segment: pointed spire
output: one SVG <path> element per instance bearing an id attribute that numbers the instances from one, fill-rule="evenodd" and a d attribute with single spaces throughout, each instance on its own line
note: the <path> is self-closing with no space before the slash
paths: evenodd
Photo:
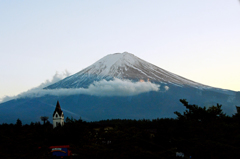
<path id="1" fill-rule="evenodd" d="M 53 112 L 53 117 L 55 113 L 58 112 L 59 115 L 61 115 L 62 113 L 62 111 L 58 100 L 56 106 L 54 113 Z"/>
<path id="2" fill-rule="evenodd" d="M 56 108 L 57 109 L 61 109 L 59 102 L 60 101 L 57 101 Z"/>

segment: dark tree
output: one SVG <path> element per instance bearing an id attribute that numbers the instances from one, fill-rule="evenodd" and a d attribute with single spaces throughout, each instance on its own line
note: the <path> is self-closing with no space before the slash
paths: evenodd
<path id="1" fill-rule="evenodd" d="M 19 127 L 22 127 L 22 122 L 18 117 L 16 124 L 15 125 Z"/>
<path id="2" fill-rule="evenodd" d="M 177 112 L 174 112 L 178 117 L 179 120 L 199 121 L 210 121 L 221 118 L 226 116 L 222 111 L 221 107 L 222 107 L 221 105 L 217 104 L 217 106 L 213 106 L 208 108 L 208 109 L 205 107 L 200 107 L 196 105 L 192 105 L 187 103 L 186 99 L 180 99 L 180 102 L 185 106 L 187 110 L 182 114 L 176 111 Z"/>
<path id="3" fill-rule="evenodd" d="M 40 118 L 44 123 L 45 125 L 45 123 L 48 119 L 50 117 L 45 116 L 41 116 Z"/>

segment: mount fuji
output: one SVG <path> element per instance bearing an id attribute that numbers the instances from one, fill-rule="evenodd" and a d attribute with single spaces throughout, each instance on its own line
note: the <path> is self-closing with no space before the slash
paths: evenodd
<path id="1" fill-rule="evenodd" d="M 187 86 L 199 88 L 211 88 L 209 87 L 184 78 L 175 74 L 169 72 L 156 66 L 145 61 L 129 53 L 125 52 L 123 53 L 117 53 L 108 55 L 99 60 L 90 66 L 77 73 L 62 80 L 45 88 L 48 89 L 71 88 L 79 88 L 83 87 L 86 88 L 95 81 L 100 81 L 104 79 L 107 80 L 113 80 L 114 78 L 123 79 L 128 79 L 134 81 L 150 81 L 156 83 L 170 84 L 174 84 L 180 86 Z"/>
<path id="2" fill-rule="evenodd" d="M 40 116 L 49 116 L 50 121 L 57 101 L 58 99 L 65 116 L 73 117 L 77 119 L 81 117 L 83 120 L 92 121 L 115 118 L 126 119 L 146 119 L 163 118 L 167 117 L 170 118 L 175 117 L 173 112 L 178 111 L 182 112 L 186 109 L 179 103 L 179 99 L 186 99 L 191 103 L 206 107 L 214 105 L 218 103 L 223 105 L 223 111 L 229 115 L 236 113 L 235 106 L 240 104 L 240 92 L 216 88 L 195 82 L 165 70 L 143 60 L 130 53 L 125 52 L 107 55 L 93 64 L 77 73 L 67 77 L 55 83 L 34 92 L 20 96 L 16 99 L 5 102 L 0 104 L 0 123 L 15 123 L 18 118 L 25 123 L 35 122 L 40 120 Z"/>

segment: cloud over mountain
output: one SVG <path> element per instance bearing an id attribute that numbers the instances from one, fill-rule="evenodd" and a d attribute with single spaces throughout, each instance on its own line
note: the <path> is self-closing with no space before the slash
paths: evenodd
<path id="1" fill-rule="evenodd" d="M 124 96 L 135 95 L 151 91 L 158 91 L 160 86 L 160 85 L 155 84 L 150 82 L 132 82 L 129 80 L 122 80 L 115 78 L 114 80 L 110 81 L 103 80 L 96 82 L 92 84 L 87 88 L 77 88 L 63 89 L 65 88 L 57 89 L 32 89 L 17 96 L 20 97 L 40 97 L 46 95 L 57 95 L 55 96 L 70 95 L 83 94 L 99 96 Z"/>
<path id="2" fill-rule="evenodd" d="M 47 80 L 39 85 L 39 86 L 33 88 L 25 92 L 18 94 L 20 95 L 12 96 L 6 96 L 2 98 L 0 98 L 0 103 L 2 103 L 10 100 L 15 99 L 22 97 L 26 94 L 31 94 L 31 92 L 35 92 L 40 91 L 45 87 L 46 87 L 63 79 L 67 77 L 71 74 L 68 70 L 65 70 L 65 71 L 61 73 L 57 72 L 54 74 L 51 80 Z"/>
<path id="3" fill-rule="evenodd" d="M 57 80 L 60 76 L 55 75 L 52 81 L 48 81 L 42 84 L 38 87 L 32 89 L 13 97 L 5 97 L 5 101 L 12 99 L 22 98 L 27 97 L 40 97 L 45 95 L 66 96 L 71 95 L 84 94 L 98 96 L 128 96 L 139 95 L 137 94 L 153 91 L 159 91 L 160 87 L 160 85 L 149 82 L 132 82 L 129 80 L 123 80 L 115 78 L 112 80 L 108 81 L 104 79 L 100 81 L 96 81 L 87 88 L 71 88 L 67 89 L 63 88 L 57 89 L 43 89 L 46 85 L 46 83 L 50 84 L 53 80 Z"/>

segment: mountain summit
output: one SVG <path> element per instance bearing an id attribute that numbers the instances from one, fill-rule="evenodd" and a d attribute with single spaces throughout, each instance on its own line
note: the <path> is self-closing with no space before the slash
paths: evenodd
<path id="1" fill-rule="evenodd" d="M 112 80 L 113 78 L 126 79 L 134 81 L 144 80 L 145 81 L 150 81 L 154 83 L 173 84 L 180 86 L 189 86 L 199 88 L 207 88 L 208 86 L 203 85 L 199 83 L 189 80 L 173 73 L 169 72 L 150 63 L 145 61 L 130 53 L 126 52 L 120 53 L 110 54 L 104 57 L 93 64 L 77 73 L 62 80 L 56 83 L 45 88 L 46 89 L 72 88 L 82 88 L 80 87 L 86 88 L 95 81 L 99 81 L 104 79 L 107 80 Z"/>

